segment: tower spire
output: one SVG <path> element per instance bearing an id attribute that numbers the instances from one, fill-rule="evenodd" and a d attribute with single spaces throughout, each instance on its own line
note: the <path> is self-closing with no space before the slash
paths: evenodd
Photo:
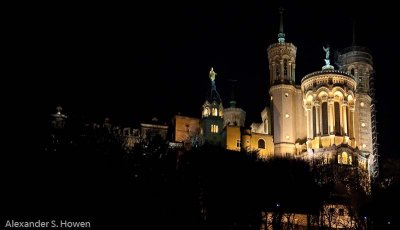
<path id="1" fill-rule="evenodd" d="M 236 107 L 235 92 L 235 83 L 238 81 L 234 79 L 232 79 L 227 80 L 231 82 L 232 89 L 231 87 L 231 93 L 230 106 L 231 108 L 235 108 Z"/>
<path id="2" fill-rule="evenodd" d="M 284 9 L 281 7 L 280 9 L 279 7 L 280 19 L 280 23 L 278 37 L 278 42 L 280 43 L 284 43 L 285 41 L 285 35 L 283 29 L 283 13 Z"/>
<path id="3" fill-rule="evenodd" d="M 356 23 L 354 19 L 353 21 L 353 29 L 352 33 L 353 31 L 352 38 L 352 46 L 356 46 L 356 32 L 355 31 L 356 27 Z"/>

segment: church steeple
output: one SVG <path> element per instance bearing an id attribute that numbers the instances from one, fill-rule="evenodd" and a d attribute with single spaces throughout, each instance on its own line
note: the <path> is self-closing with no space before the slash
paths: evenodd
<path id="1" fill-rule="evenodd" d="M 278 42 L 280 43 L 284 43 L 285 41 L 285 36 L 283 28 L 283 8 L 281 8 L 279 9 L 280 17 L 280 23 L 278 37 Z"/>
<path id="2" fill-rule="evenodd" d="M 278 36 L 278 43 L 271 44 L 268 48 L 268 52 L 270 75 L 270 79 L 271 85 L 280 84 L 295 84 L 295 78 L 296 54 L 297 48 L 291 43 L 285 42 L 285 34 L 283 30 L 283 9 L 281 8 L 279 9 L 280 15 L 280 24 Z"/>
<path id="3" fill-rule="evenodd" d="M 356 46 L 356 30 L 355 32 L 356 28 L 356 23 L 354 19 L 353 21 L 353 26 L 352 30 L 353 28 L 352 33 L 352 46 Z"/>
<path id="4" fill-rule="evenodd" d="M 224 110 L 221 99 L 216 87 L 215 80 L 217 74 L 212 67 L 209 72 L 209 76 L 211 83 L 211 89 L 210 94 L 207 98 L 202 107 L 201 131 L 200 131 L 203 138 L 206 143 L 217 145 L 220 145 L 222 140 L 221 134 L 223 127 L 223 116 Z"/>
<path id="5" fill-rule="evenodd" d="M 210 94 L 203 105 L 203 108 L 202 117 L 214 116 L 217 117 L 223 117 L 223 108 L 222 101 L 219 94 L 217 90 L 215 81 L 217 73 L 214 70 L 212 66 L 211 69 L 209 73 L 209 77 L 211 82 L 211 89 Z"/>

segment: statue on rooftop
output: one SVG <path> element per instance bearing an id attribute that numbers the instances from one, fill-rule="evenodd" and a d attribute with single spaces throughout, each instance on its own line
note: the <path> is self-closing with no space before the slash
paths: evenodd
<path id="1" fill-rule="evenodd" d="M 326 55 L 325 60 L 326 66 L 329 66 L 330 64 L 330 58 L 329 60 L 330 53 L 330 49 L 329 45 L 327 45 L 326 49 L 324 45 L 323 48 L 324 52 L 325 50 Z"/>
<path id="2" fill-rule="evenodd" d="M 213 81 L 214 83 L 215 79 L 216 74 L 217 75 L 216 71 L 215 73 L 212 66 L 211 69 L 209 73 L 209 76 L 212 82 Z"/>

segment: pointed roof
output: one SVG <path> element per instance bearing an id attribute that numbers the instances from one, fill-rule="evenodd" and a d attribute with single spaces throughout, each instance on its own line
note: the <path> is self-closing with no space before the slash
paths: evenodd
<path id="1" fill-rule="evenodd" d="M 280 23 L 278 37 L 278 42 L 280 43 L 284 43 L 285 41 L 285 36 L 283 28 L 283 10 L 285 10 L 281 7 L 280 9 L 279 7 L 280 19 Z"/>

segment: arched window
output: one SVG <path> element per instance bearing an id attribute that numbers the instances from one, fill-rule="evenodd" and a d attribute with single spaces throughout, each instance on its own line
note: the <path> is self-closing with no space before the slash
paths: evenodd
<path id="1" fill-rule="evenodd" d="M 351 70 L 351 75 L 354 75 L 355 72 L 353 67 Z"/>
<path id="2" fill-rule="evenodd" d="M 279 80 L 280 76 L 280 66 L 278 65 L 276 65 L 276 79 Z"/>
<path id="3" fill-rule="evenodd" d="M 341 135 L 340 114 L 340 107 L 339 102 L 334 102 L 335 119 L 335 134 L 337 135 Z"/>
<path id="4" fill-rule="evenodd" d="M 287 78 L 288 78 L 288 61 L 286 58 L 284 61 L 284 77 Z"/>
<path id="5" fill-rule="evenodd" d="M 214 116 L 218 116 L 218 112 L 217 108 L 212 108 L 212 115 Z"/>
<path id="6" fill-rule="evenodd" d="M 265 149 L 265 141 L 263 139 L 259 139 L 258 142 L 258 148 L 261 149 Z"/>
<path id="7" fill-rule="evenodd" d="M 207 106 L 205 109 L 204 107 L 203 113 L 203 117 L 208 117 L 210 114 L 210 110 Z"/>
<path id="8" fill-rule="evenodd" d="M 341 156 L 342 154 L 342 164 L 348 164 L 348 156 L 347 152 L 342 152 Z"/>
<path id="9" fill-rule="evenodd" d="M 327 135 L 329 134 L 328 131 L 328 109 L 327 102 L 323 102 L 321 107 L 322 111 L 322 133 L 323 135 Z"/>

